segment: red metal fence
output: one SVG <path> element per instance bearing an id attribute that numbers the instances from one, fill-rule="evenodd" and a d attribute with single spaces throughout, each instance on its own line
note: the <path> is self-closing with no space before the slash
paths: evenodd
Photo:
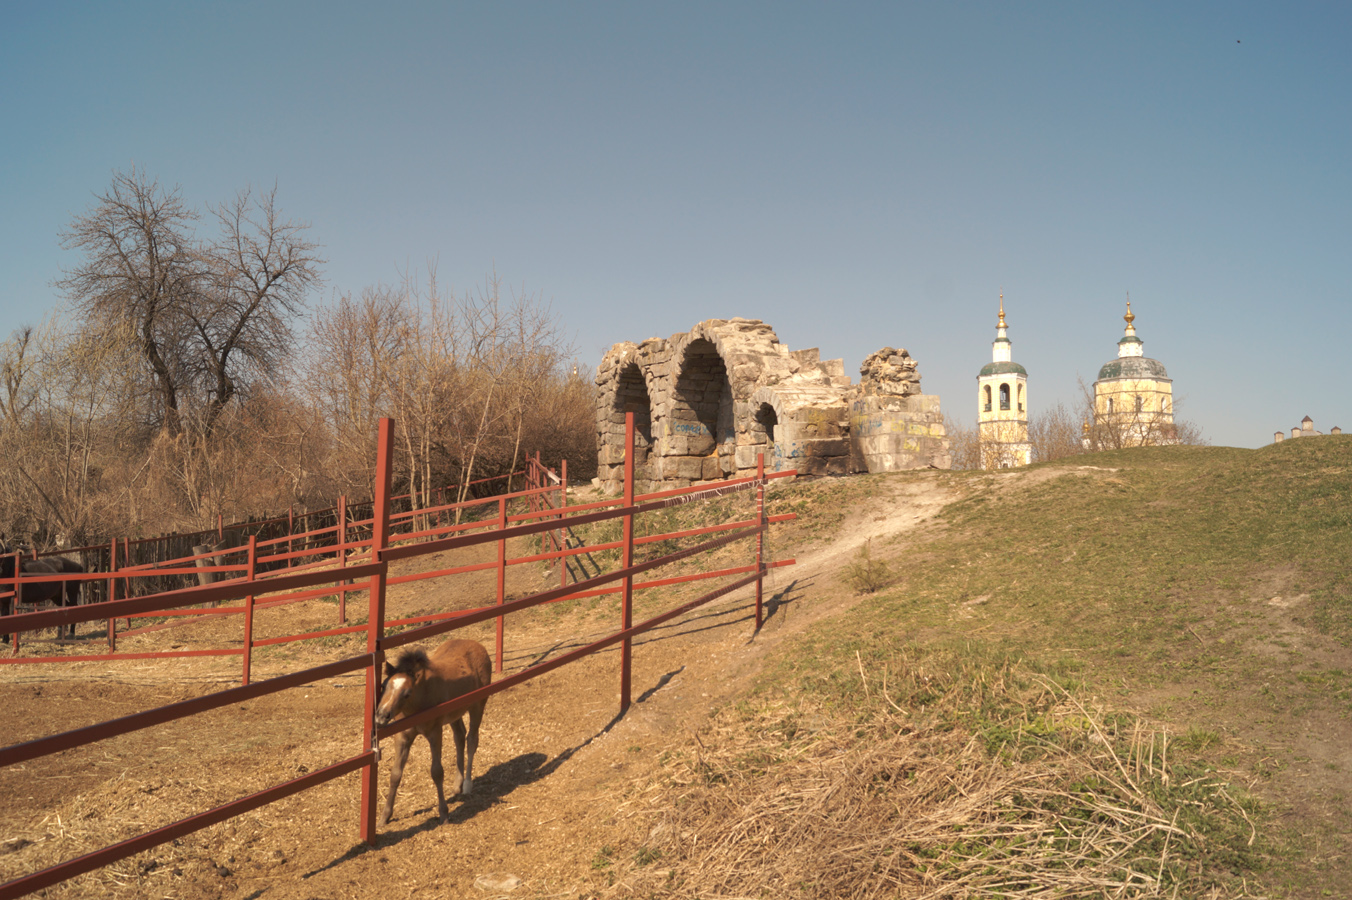
<path id="1" fill-rule="evenodd" d="M 796 472 L 766 474 L 760 465 L 756 476 L 635 496 L 633 461 L 633 414 L 627 416 L 628 445 L 623 498 L 568 506 L 566 469 L 558 476 L 532 459 L 527 468 L 527 489 L 483 500 L 391 515 L 391 420 L 381 420 L 372 518 L 349 524 L 342 515 L 333 527 L 267 541 L 249 540 L 245 564 L 213 567 L 236 577 L 221 583 L 116 599 L 114 583 L 140 576 L 140 567 L 72 577 L 83 580 L 105 579 L 111 599 L 88 605 L 12 615 L 0 627 L 11 632 L 148 615 L 243 615 L 243 649 L 58 657 L 54 660 L 117 659 L 239 653 L 243 658 L 242 686 L 148 711 L 0 749 L 0 766 L 8 766 L 349 672 L 365 670 L 363 753 L 161 828 L 0 885 L 0 900 L 27 894 L 355 771 L 361 771 L 361 840 L 376 840 L 378 741 L 615 644 L 620 644 L 620 710 L 630 707 L 632 637 L 750 584 L 756 585 L 756 628 L 762 626 L 762 582 L 768 570 L 794 561 L 767 562 L 763 557 L 763 537 L 770 524 L 794 517 L 765 515 L 764 493 L 767 482 Z M 608 593 L 621 594 L 621 628 L 603 639 L 535 665 L 465 696 L 377 729 L 373 717 L 385 654 L 395 648 L 496 618 L 496 670 L 501 671 L 504 617 L 544 603 Z M 386 588 L 393 583 L 497 567 L 497 596 L 494 605 L 389 622 L 385 618 Z M 262 608 L 355 590 L 368 592 L 368 623 L 264 641 L 252 640 L 253 617 Z M 251 651 L 254 646 L 359 631 L 367 633 L 366 653 L 259 682 L 249 682 Z M 633 526 L 637 515 L 680 504 L 719 497 L 738 491 L 755 491 L 755 515 L 748 520 L 637 538 Z M 637 575 L 748 538 L 756 538 L 754 564 L 675 577 L 635 581 Z M 709 592 L 637 624 L 633 624 L 633 590 L 707 578 L 733 578 Z M 395 561 L 496 541 L 497 561 L 390 578 L 389 565 Z M 558 561 L 561 586 L 507 603 L 504 590 L 506 565 Z M 568 582 L 568 560 L 611 549 L 621 550 L 621 568 Z M 624 525 L 620 541 L 582 547 L 568 537 L 574 527 L 619 518 Z M 695 545 L 636 564 L 633 549 L 640 543 L 718 534 Z M 507 540 L 540 534 L 541 552 L 508 560 Z M 454 522 L 468 510 L 496 504 L 496 515 L 482 521 Z M 263 560 L 285 560 L 292 568 L 263 577 L 258 571 Z M 322 549 L 335 559 L 320 559 L 313 537 L 332 532 L 333 542 Z M 186 610 L 195 604 L 239 601 L 241 605 Z M 353 527 L 369 526 L 370 540 L 354 540 Z M 527 511 L 508 515 L 510 501 L 525 501 Z M 43 662 L 51 658 L 2 659 L 7 664 Z M 58 580 L 58 576 L 24 577 L 24 582 Z M 392 625 L 413 626 L 393 635 L 385 632 Z M 300 539 L 302 550 L 290 549 Z"/>
<path id="2" fill-rule="evenodd" d="M 290 527 L 265 540 L 255 533 L 241 537 L 242 546 L 168 558 L 164 553 L 215 537 L 215 531 L 131 541 L 114 539 L 97 557 L 88 547 L 66 552 L 79 555 L 84 562 L 95 557 L 94 573 L 82 575 L 23 575 L 16 553 L 13 581 L 0 582 L 0 599 L 20 596 L 20 585 L 80 582 L 96 604 L 108 599 L 163 593 L 197 583 L 203 575 L 253 580 L 321 565 L 344 565 L 350 556 L 370 553 L 374 517 L 359 518 L 359 509 L 373 507 L 372 501 L 350 507 L 342 496 L 334 509 L 305 514 L 330 519 L 333 524 L 303 532 Z M 435 522 L 442 526 L 449 520 L 469 519 L 455 527 L 466 531 L 493 527 L 497 520 L 488 518 L 483 510 L 497 507 L 501 498 L 497 497 L 418 508 L 407 494 L 395 498 L 406 510 L 389 512 L 392 533 L 413 533 Z M 116 620 L 108 619 L 108 646 L 115 651 L 117 637 L 177 626 L 180 622 L 132 628 L 132 619 L 169 616 L 185 620 L 214 615 L 236 615 L 246 611 L 242 606 L 208 610 L 194 609 L 149 612 L 125 618 L 125 629 L 119 633 Z M 349 589 L 344 583 L 335 590 L 321 590 L 270 597 L 260 608 L 271 607 L 337 593 L 339 623 L 347 622 L 346 601 Z M 110 660 L 145 656 L 110 653 L 79 656 L 16 657 L 0 659 L 0 664 Z M 246 645 L 242 651 L 187 651 L 178 655 L 250 653 L 252 647 L 360 630 L 356 628 L 270 639 Z M 259 528 L 286 522 L 291 527 L 302 518 L 289 516 L 222 527 L 229 529 Z M 392 583 L 435 577 L 471 569 L 461 569 L 405 576 Z M 520 492 L 504 495 L 510 499 L 551 491 Z M 521 475 L 539 482 L 543 476 L 522 471 L 511 476 Z M 12 633 L 12 649 L 20 650 L 20 633 Z M 0 634 L 7 632 L 9 619 L 0 618 Z M 531 463 L 542 473 L 549 473 L 535 458 Z M 502 476 L 473 482 L 479 485 L 510 476 Z M 109 562 L 99 567 L 98 558 Z"/>
<path id="3" fill-rule="evenodd" d="M 212 569 L 192 568 L 191 559 L 206 559 L 208 555 L 194 556 L 192 547 L 203 545 L 222 545 L 222 549 L 214 555 L 221 565 L 230 559 L 236 570 L 242 570 L 246 543 L 251 535 L 264 547 L 285 544 L 288 550 L 327 547 L 330 554 L 334 549 L 334 536 L 342 524 L 355 537 L 369 537 L 374 503 L 372 499 L 351 501 L 343 495 L 332 508 L 300 511 L 289 509 L 285 515 L 226 524 L 219 514 L 215 529 L 116 540 L 107 545 L 93 545 L 33 553 L 34 559 L 61 556 L 77 559 L 88 572 L 128 569 L 160 569 L 157 575 L 146 575 L 130 585 L 139 595 L 156 593 L 197 584 L 199 574 Z M 488 486 L 505 480 L 509 491 L 513 480 L 528 475 L 524 470 L 508 473 L 389 498 L 391 515 L 404 520 L 437 509 L 443 517 L 458 504 L 446 500 L 464 494 L 494 493 Z M 112 599 L 110 586 L 98 580 L 84 586 L 87 603 Z M 265 558 L 259 563 L 261 571 L 290 567 L 289 559 Z M 190 571 L 176 571 L 186 562 Z"/>

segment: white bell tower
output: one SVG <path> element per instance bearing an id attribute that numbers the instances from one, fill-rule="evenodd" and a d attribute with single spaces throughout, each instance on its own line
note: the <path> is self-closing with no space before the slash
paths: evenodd
<path id="1" fill-rule="evenodd" d="M 992 346 L 992 362 L 982 368 L 978 376 L 978 425 L 981 465 L 983 469 L 1005 468 L 1026 465 L 1031 462 L 1031 445 L 1028 438 L 1027 375 L 1025 368 L 1012 360 L 1012 345 L 1008 338 L 1001 291 L 997 336 Z"/>

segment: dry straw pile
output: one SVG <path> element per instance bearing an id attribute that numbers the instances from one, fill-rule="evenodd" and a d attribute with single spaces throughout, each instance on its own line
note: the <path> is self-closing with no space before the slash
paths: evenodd
<path id="1" fill-rule="evenodd" d="M 643 837 L 621 862 L 597 861 L 606 884 L 599 896 L 710 898 L 1189 897 L 1246 896 L 1249 888 L 1222 861 L 1251 849 L 1257 835 L 1233 788 L 1213 771 L 1190 776 L 1175 770 L 1170 737 L 1123 718 L 1111 719 L 1044 679 L 1023 700 L 1015 721 L 981 730 L 956 724 L 957 690 L 920 709 L 903 707 L 876 685 L 860 710 L 825 713 L 801 700 L 725 710 L 686 750 L 669 754 L 660 778 L 627 799 L 622 807 Z"/>

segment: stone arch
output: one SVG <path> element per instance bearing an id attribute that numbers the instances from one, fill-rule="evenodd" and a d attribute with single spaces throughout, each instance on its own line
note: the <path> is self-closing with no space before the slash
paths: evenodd
<path id="1" fill-rule="evenodd" d="M 681 360 L 691 344 L 702 341 L 712 344 L 727 370 L 735 401 L 747 402 L 760 386 L 760 376 L 772 374 L 773 368 L 780 377 L 786 377 L 795 366 L 789 365 L 787 348 L 780 345 L 772 328 L 761 321 L 735 318 L 728 320 L 711 319 L 700 322 L 687 333 L 673 337 L 671 347 L 673 359 Z"/>
<path id="2" fill-rule="evenodd" d="M 1011 406 L 1011 393 L 1009 383 L 1001 383 L 999 387 L 999 395 L 1000 409 L 1004 411 L 1010 410 Z"/>
<path id="3" fill-rule="evenodd" d="M 606 491 L 617 491 L 621 485 L 623 461 L 623 426 L 625 406 L 642 408 L 645 388 L 650 419 L 648 481 L 679 485 L 755 472 L 757 453 L 766 453 L 768 464 L 777 469 L 793 468 L 806 475 L 843 474 L 850 468 L 849 419 L 850 382 L 841 360 L 821 360 L 817 349 L 793 351 L 779 343 L 772 328 L 758 319 L 709 319 L 667 339 L 651 338 L 639 344 L 615 344 L 597 369 L 598 470 Z"/>
<path id="4" fill-rule="evenodd" d="M 622 484 L 625 449 L 625 414 L 632 411 L 635 415 L 636 478 L 641 482 L 649 482 L 652 476 L 648 465 L 654 446 L 654 428 L 653 375 L 640 348 L 628 341 L 612 347 L 602 359 L 596 374 L 597 394 L 596 411 L 598 458 L 598 475 L 608 490 L 618 490 Z"/>
<path id="5" fill-rule="evenodd" d="M 767 471 L 781 471 L 786 454 L 785 450 L 786 438 L 791 429 L 791 413 L 785 408 L 782 397 L 774 389 L 766 387 L 757 390 L 750 400 L 752 426 L 748 431 L 749 440 L 747 458 L 754 467 L 754 455 L 763 452 Z"/>
<path id="6" fill-rule="evenodd" d="M 667 425 L 666 442 L 668 454 L 701 461 L 697 475 L 692 464 L 681 466 L 687 471 L 680 476 L 693 480 L 717 478 L 734 470 L 735 426 L 733 412 L 733 394 L 727 365 L 714 342 L 698 336 L 677 348 L 674 357 L 676 373 Z"/>
<path id="7" fill-rule="evenodd" d="M 649 389 L 642 370 L 636 361 L 630 361 L 618 371 L 614 395 L 613 408 L 622 415 L 632 412 L 634 416 L 635 430 L 635 466 L 646 465 L 648 454 L 653 444 L 652 427 L 652 403 Z"/>

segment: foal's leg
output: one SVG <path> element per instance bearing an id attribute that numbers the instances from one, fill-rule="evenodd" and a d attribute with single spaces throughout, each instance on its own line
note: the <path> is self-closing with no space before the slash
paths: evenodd
<path id="1" fill-rule="evenodd" d="M 467 744 L 466 764 L 463 771 L 462 791 L 466 794 L 470 793 L 473 784 L 472 771 L 474 757 L 477 750 L 480 727 L 487 701 L 481 701 L 469 708 L 469 726 Z"/>
<path id="2" fill-rule="evenodd" d="M 416 729 L 408 729 L 394 736 L 394 757 L 390 772 L 389 787 L 381 815 L 379 824 L 383 825 L 389 823 L 391 816 L 396 794 L 401 781 L 403 772 L 408 756 L 411 743 L 416 735 Z"/>
<path id="3" fill-rule="evenodd" d="M 466 787 L 465 772 L 465 743 L 466 735 L 463 717 L 457 716 L 451 723 L 456 747 L 457 767 L 460 778 L 457 784 L 457 791 L 462 796 L 469 793 L 470 787 Z"/>
<path id="4" fill-rule="evenodd" d="M 445 824 L 448 819 L 448 809 L 444 791 L 444 770 L 442 764 L 442 756 L 443 736 L 441 724 L 437 723 L 429 727 L 426 734 L 431 750 L 431 776 L 436 788 L 438 803 L 438 813 L 441 823 Z"/>

